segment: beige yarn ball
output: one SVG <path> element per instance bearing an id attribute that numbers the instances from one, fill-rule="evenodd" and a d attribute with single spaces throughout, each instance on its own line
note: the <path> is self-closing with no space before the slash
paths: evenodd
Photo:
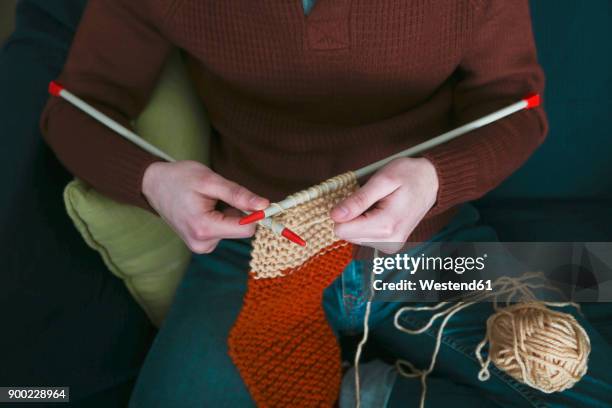
<path id="1" fill-rule="evenodd" d="M 489 345 L 489 356 L 494 365 L 519 381 L 546 393 L 560 392 L 570 388 L 583 377 L 587 370 L 587 361 L 591 349 L 589 337 L 585 331 L 572 315 L 551 310 L 542 303 L 530 302 L 514 304 L 499 310 L 488 319 L 487 326 Z"/>

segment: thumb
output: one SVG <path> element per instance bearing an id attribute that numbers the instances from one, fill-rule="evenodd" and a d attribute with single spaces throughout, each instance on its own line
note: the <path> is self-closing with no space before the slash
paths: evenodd
<path id="1" fill-rule="evenodd" d="M 206 191 L 202 193 L 212 198 L 220 200 L 234 207 L 244 211 L 254 211 L 266 208 L 269 204 L 269 200 L 255 194 L 244 187 L 217 174 L 215 174 L 207 178 L 206 183 Z"/>

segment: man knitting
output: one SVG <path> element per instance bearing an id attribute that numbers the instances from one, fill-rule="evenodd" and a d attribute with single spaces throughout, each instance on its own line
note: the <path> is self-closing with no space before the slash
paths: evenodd
<path id="1" fill-rule="evenodd" d="M 292 8 L 277 4 L 263 10 L 253 4 L 203 5 L 198 2 L 154 1 L 131 2 L 118 0 L 90 2 L 60 83 L 125 123 L 143 107 L 172 45 L 186 49 L 192 75 L 217 132 L 211 147 L 212 170 L 193 163 L 167 164 L 129 144 L 60 101 L 50 101 L 43 122 L 46 138 L 68 168 L 99 190 L 120 201 L 154 209 L 168 221 L 196 253 L 211 252 L 220 239 L 252 236 L 253 227 L 240 227 L 234 218 L 223 217 L 213 209 L 217 199 L 243 210 L 261 209 L 268 201 L 249 192 L 274 200 L 347 170 L 358 167 L 420 142 L 458 123 L 473 119 L 523 97 L 529 92 L 542 90 L 543 76 L 536 59 L 526 4 L 511 7 L 499 1 L 466 1 L 460 5 L 402 5 L 396 15 L 386 14 L 382 4 L 352 5 L 350 1 L 322 1 L 305 17 L 297 0 Z M 349 200 L 332 212 L 339 237 L 351 241 L 385 241 L 425 240 L 452 218 L 455 205 L 478 197 L 502 181 L 526 159 L 545 136 L 546 124 L 542 110 L 524 113 L 428 153 L 425 158 L 399 160 L 375 175 Z M 369 31 L 372 16 L 383 19 L 380 25 Z M 271 26 L 270 19 L 279 19 L 283 22 Z M 226 18 L 233 24 L 215 23 Z M 358 217 L 371 207 L 368 216 Z"/>
<path id="2" fill-rule="evenodd" d="M 190 0 L 90 0 L 59 83 L 126 126 L 145 104 L 172 47 L 183 49 L 191 76 L 213 124 L 210 168 L 195 162 L 166 163 L 130 144 L 57 98 L 48 103 L 41 122 L 45 138 L 68 169 L 108 197 L 156 212 L 168 222 L 196 255 L 187 273 L 172 310 L 147 360 L 132 400 L 133 406 L 252 406 L 253 386 L 245 383 L 227 354 L 226 339 L 241 307 L 251 244 L 241 239 L 253 236 L 254 226 L 241 226 L 233 210 L 218 211 L 218 201 L 245 212 L 261 209 L 287 195 L 335 175 L 385 157 L 524 97 L 528 92 L 542 92 L 544 77 L 536 59 L 527 1 L 509 2 L 500 0 L 424 1 L 290 0 L 213 2 Z M 548 126 L 542 109 L 523 112 L 415 158 L 398 159 L 377 172 L 358 189 L 334 203 L 330 213 L 336 237 L 351 243 L 369 243 L 392 252 L 408 240 L 415 242 L 448 239 L 469 232 L 477 217 L 473 208 L 460 205 L 484 195 L 516 170 L 543 140 Z M 346 309 L 340 300 L 352 295 L 345 289 L 360 279 L 351 262 L 320 288 L 329 324 L 338 332 L 355 330 L 363 314 L 363 301 Z M 374 323 L 387 319 L 390 313 L 383 306 L 373 318 Z M 491 237 L 469 236 L 477 241 Z"/>

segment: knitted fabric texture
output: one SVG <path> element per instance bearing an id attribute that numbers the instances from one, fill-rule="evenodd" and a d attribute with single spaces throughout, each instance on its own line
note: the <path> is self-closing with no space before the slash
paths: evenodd
<path id="1" fill-rule="evenodd" d="M 340 350 L 335 336 L 327 321 L 322 305 L 322 292 L 342 271 L 352 258 L 352 245 L 335 237 L 333 233 L 333 223 L 328 214 L 332 207 L 356 189 L 356 183 L 352 183 L 344 188 L 279 214 L 276 219 L 297 232 L 308 242 L 307 247 L 301 248 L 263 228 L 259 228 L 255 236 L 247 291 L 242 309 L 228 339 L 230 354 L 257 405 L 263 407 L 279 407 L 294 406 L 307 407 L 332 406 L 337 398 L 341 381 L 341 361 Z"/>

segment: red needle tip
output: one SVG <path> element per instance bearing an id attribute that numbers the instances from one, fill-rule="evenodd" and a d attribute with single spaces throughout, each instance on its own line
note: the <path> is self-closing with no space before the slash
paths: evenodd
<path id="1" fill-rule="evenodd" d="M 527 103 L 527 105 L 526 109 L 531 109 L 536 107 L 540 105 L 541 103 L 541 98 L 539 94 L 535 93 L 529 95 L 524 99 Z"/>
<path id="2" fill-rule="evenodd" d="M 301 246 L 306 246 L 306 241 L 305 241 L 299 236 L 288 228 L 284 228 L 282 232 L 281 233 L 282 236 L 297 244 Z"/>
<path id="3" fill-rule="evenodd" d="M 263 210 L 259 210 L 247 215 L 240 219 L 239 224 L 242 225 L 250 224 L 251 223 L 256 222 L 265 218 L 265 214 Z"/>
<path id="4" fill-rule="evenodd" d="M 61 91 L 63 90 L 63 87 L 56 82 L 55 81 L 51 81 L 48 88 L 49 93 L 54 96 L 59 96 Z"/>

